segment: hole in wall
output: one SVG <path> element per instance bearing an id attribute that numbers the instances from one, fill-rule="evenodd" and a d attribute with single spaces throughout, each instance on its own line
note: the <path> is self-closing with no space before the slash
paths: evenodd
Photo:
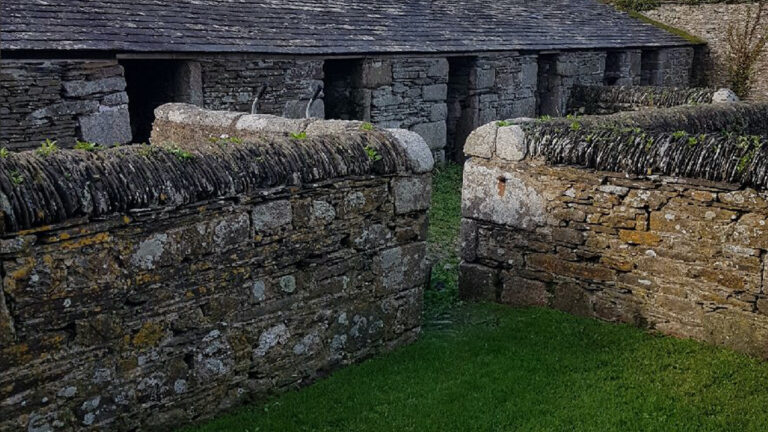
<path id="1" fill-rule="evenodd" d="M 539 115 L 546 115 L 558 117 L 563 115 L 564 107 L 561 106 L 563 102 L 561 98 L 561 82 L 560 78 L 557 74 L 557 54 L 543 54 L 538 56 L 537 103 L 537 111 Z"/>
<path id="2" fill-rule="evenodd" d="M 659 50 L 643 50 L 641 56 L 641 85 L 660 85 L 658 74 L 659 68 Z"/>
<path id="3" fill-rule="evenodd" d="M 606 58 L 606 64 L 604 78 L 604 85 L 611 86 L 616 85 L 618 81 L 622 78 L 622 53 L 616 52 L 608 52 Z"/>
<path id="4" fill-rule="evenodd" d="M 326 60 L 323 67 L 324 73 L 324 89 L 325 115 L 326 119 L 351 120 L 366 120 L 365 93 L 361 87 L 362 75 L 362 59 L 341 59 L 339 60 Z"/>
<path id="5" fill-rule="evenodd" d="M 446 159 L 460 163 L 464 161 L 463 148 L 467 138 L 474 129 L 479 126 L 478 121 L 477 104 L 473 102 L 470 87 L 471 74 L 476 67 L 476 57 L 449 57 L 449 73 L 447 103 L 447 134 Z"/>
<path id="6" fill-rule="evenodd" d="M 199 83 L 195 83 L 189 73 L 190 62 L 180 60 L 130 59 L 118 61 L 124 68 L 127 87 L 126 91 L 129 99 L 129 111 L 134 142 L 148 142 L 154 119 L 154 109 L 163 104 L 173 102 L 179 102 L 196 103 L 192 95 L 196 90 L 191 87 L 199 86 Z"/>

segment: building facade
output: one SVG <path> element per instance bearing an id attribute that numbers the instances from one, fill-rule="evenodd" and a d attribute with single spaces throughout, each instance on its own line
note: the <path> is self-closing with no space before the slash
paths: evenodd
<path id="1" fill-rule="evenodd" d="M 67 5 L 69 17 L 52 26 L 48 21 L 58 6 L 36 1 L 2 5 L 2 59 L 0 65 L 0 146 L 13 150 L 31 149 L 48 138 L 69 147 L 79 140 L 109 145 L 148 141 L 155 106 L 168 102 L 188 102 L 212 109 L 248 111 L 285 116 L 364 120 L 380 126 L 411 129 L 424 137 L 438 161 L 461 158 L 462 144 L 471 130 L 494 119 L 540 115 L 565 116 L 570 89 L 576 85 L 633 85 L 690 86 L 698 49 L 676 36 L 634 20 L 594 0 L 559 0 L 555 2 L 507 0 L 489 10 L 481 1 L 470 1 L 459 5 L 437 2 L 401 2 L 409 8 L 406 12 L 393 8 L 366 10 L 357 2 L 347 1 L 347 8 L 318 10 L 325 2 L 313 2 L 291 8 L 287 2 L 263 2 L 243 0 L 240 15 L 222 0 L 206 0 L 209 8 L 194 16 L 176 9 L 201 3 L 184 0 L 164 6 L 141 0 L 116 10 L 107 2 L 77 2 L 83 5 Z M 155 16 L 137 13 L 138 2 L 158 9 Z M 570 17 L 557 13 L 556 7 L 571 8 Z M 111 23 L 117 19 L 133 24 L 117 28 Z M 457 14 L 467 16 L 460 26 L 452 17 Z M 215 22 L 220 16 L 229 17 L 223 25 Z M 90 19 L 91 26 L 82 27 L 81 20 Z M 198 19 L 212 21 L 202 28 Z M 447 15 L 445 8 L 461 8 Z"/>

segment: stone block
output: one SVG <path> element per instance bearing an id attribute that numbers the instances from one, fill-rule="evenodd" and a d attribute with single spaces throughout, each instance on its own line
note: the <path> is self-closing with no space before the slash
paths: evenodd
<path id="1" fill-rule="evenodd" d="M 494 156 L 497 135 L 499 127 L 497 122 L 495 121 L 484 125 L 470 133 L 464 145 L 464 154 L 467 156 L 474 156 L 489 159 Z"/>
<path id="2" fill-rule="evenodd" d="M 246 115 L 244 113 L 225 111 L 218 111 L 204 110 L 194 105 L 183 103 L 170 103 L 159 106 L 154 112 L 156 120 L 189 125 L 226 129 L 232 127 L 236 121 Z"/>
<path id="3" fill-rule="evenodd" d="M 465 163 L 463 188 L 462 193 L 462 216 L 479 220 L 488 221 L 524 230 L 532 230 L 539 226 L 545 225 L 547 221 L 546 200 L 537 189 L 542 186 L 538 184 L 530 184 L 528 180 L 511 171 L 470 159 Z"/>
<path id="4" fill-rule="evenodd" d="M 471 219 L 462 218 L 460 228 L 460 255 L 463 260 L 470 263 L 475 261 L 477 257 L 478 239 L 477 222 Z"/>
<path id="5" fill-rule="evenodd" d="M 527 149 L 525 137 L 525 133 L 520 126 L 514 125 L 512 126 L 499 127 L 497 132 L 495 150 L 496 148 L 496 155 L 500 158 L 509 161 L 519 161 L 524 159 L 527 153 Z"/>
<path id="6" fill-rule="evenodd" d="M 126 80 L 122 77 L 111 77 L 103 79 L 91 81 L 80 80 L 63 82 L 64 95 L 68 97 L 82 97 L 94 94 L 120 92 L 125 90 L 126 86 Z"/>
<path id="7" fill-rule="evenodd" d="M 459 295 L 463 300 L 494 302 L 498 300 L 497 288 L 499 275 L 497 270 L 481 265 L 462 262 L 459 268 Z"/>
<path id="8" fill-rule="evenodd" d="M 427 71 L 427 76 L 431 78 L 439 78 L 448 79 L 449 71 L 449 64 L 448 60 L 444 58 L 430 60 L 433 61 L 432 62 Z"/>
<path id="9" fill-rule="evenodd" d="M 293 218 L 292 207 L 290 201 L 285 200 L 273 201 L 263 204 L 256 205 L 251 214 L 252 225 L 257 234 L 271 231 L 284 226 L 291 225 Z"/>
<path id="10" fill-rule="evenodd" d="M 400 146 L 404 148 L 409 158 L 411 170 L 415 173 L 421 174 L 431 172 L 434 166 L 434 160 L 429 147 L 421 136 L 415 132 L 402 129 L 387 129 Z"/>
<path id="11" fill-rule="evenodd" d="M 493 69 L 474 69 L 470 78 L 470 86 L 474 89 L 480 90 L 485 89 L 489 89 L 493 87 L 496 83 L 496 71 Z"/>
<path id="12" fill-rule="evenodd" d="M 435 84 L 433 85 L 429 85 L 424 87 L 422 91 L 422 96 L 425 101 L 433 101 L 442 102 L 446 101 L 447 97 L 447 93 L 448 89 L 446 84 Z"/>
<path id="13" fill-rule="evenodd" d="M 430 120 L 434 122 L 445 121 L 447 117 L 448 109 L 446 103 L 439 103 L 433 105 L 430 110 Z"/>
<path id="14" fill-rule="evenodd" d="M 104 108 L 99 112 L 87 115 L 79 119 L 80 132 L 82 140 L 95 143 L 106 146 L 111 146 L 117 144 L 126 144 L 132 142 L 132 134 L 130 124 L 130 119 L 128 109 L 120 107 L 111 109 Z"/>
<path id="15" fill-rule="evenodd" d="M 501 303 L 519 307 L 524 306 L 538 306 L 542 307 L 548 305 L 552 294 L 548 292 L 546 283 L 540 281 L 522 278 L 514 275 L 509 272 L 503 272 L 502 275 L 500 299 Z"/>
<path id="16" fill-rule="evenodd" d="M 422 175 L 415 177 L 399 177 L 392 180 L 392 188 L 394 196 L 395 208 L 396 214 L 404 214 L 416 211 L 429 209 L 431 201 L 431 175 Z"/>
<path id="17" fill-rule="evenodd" d="M 440 122 L 423 123 L 413 126 L 409 129 L 423 137 L 429 148 L 433 150 L 442 149 L 445 147 L 447 139 L 447 127 L 445 121 L 438 121 Z"/>
<path id="18" fill-rule="evenodd" d="M 364 62 L 362 67 L 361 82 L 362 87 L 371 89 L 386 86 L 391 86 L 393 82 L 392 65 L 391 60 L 379 59 L 369 59 Z"/>
<path id="19" fill-rule="evenodd" d="M 713 94 L 712 103 L 735 103 L 740 102 L 740 98 L 731 90 L 726 88 L 721 88 Z"/>
<path id="20" fill-rule="evenodd" d="M 306 118 L 307 110 L 307 106 L 309 103 L 309 99 L 303 99 L 299 100 L 286 101 L 283 111 L 282 116 L 291 119 L 302 119 Z M 325 107 L 323 99 L 317 99 L 313 101 L 309 111 L 309 118 L 321 119 L 325 118 Z"/>

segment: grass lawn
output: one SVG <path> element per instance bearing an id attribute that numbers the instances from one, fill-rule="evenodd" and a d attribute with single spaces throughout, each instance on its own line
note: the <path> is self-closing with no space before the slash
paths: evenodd
<path id="1" fill-rule="evenodd" d="M 422 338 L 411 346 L 342 370 L 308 388 L 278 396 L 262 404 L 244 408 L 187 431 L 637 431 L 768 431 L 768 364 L 727 350 L 688 341 L 654 335 L 626 326 L 608 324 L 542 309 L 516 309 L 493 305 L 461 305 L 456 296 L 457 262 L 455 251 L 458 223 L 460 169 L 448 166 L 437 174 L 435 184 L 435 205 L 431 217 L 431 256 L 436 261 L 431 290 L 426 293 L 425 329 Z"/>

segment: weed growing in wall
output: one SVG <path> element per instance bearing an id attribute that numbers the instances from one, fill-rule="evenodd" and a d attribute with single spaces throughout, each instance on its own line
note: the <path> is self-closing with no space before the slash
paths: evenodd
<path id="1" fill-rule="evenodd" d="M 364 131 L 372 131 L 374 128 L 373 124 L 372 124 L 368 122 L 364 122 L 361 126 L 360 129 Z"/>
<path id="2" fill-rule="evenodd" d="M 232 144 L 239 145 L 243 143 L 243 141 L 241 138 L 234 136 L 230 136 L 225 134 L 218 137 L 210 137 L 209 140 L 212 144 L 223 146 L 223 145 Z"/>
<path id="3" fill-rule="evenodd" d="M 0 158 L 4 159 L 8 157 L 10 153 L 10 152 L 7 148 L 3 147 L 4 148 L 0 148 Z"/>
<path id="4" fill-rule="evenodd" d="M 188 151 L 180 148 L 176 146 L 173 146 L 167 149 L 170 153 L 174 155 L 180 160 L 185 161 L 190 160 L 194 158 L 194 155 Z"/>
<path id="5" fill-rule="evenodd" d="M 291 133 L 290 135 L 293 139 L 300 140 L 305 140 L 307 139 L 307 135 L 306 132 L 302 132 L 304 131 L 296 133 Z"/>
<path id="6" fill-rule="evenodd" d="M 13 170 L 8 173 L 9 177 L 14 185 L 20 185 L 24 182 L 24 178 L 21 173 L 17 170 Z"/>
<path id="7" fill-rule="evenodd" d="M 43 143 L 42 141 L 40 148 L 37 149 L 37 153 L 42 156 L 46 157 L 54 153 L 59 150 L 57 143 L 57 141 L 53 141 L 47 138 Z"/>
<path id="8" fill-rule="evenodd" d="M 370 161 L 374 162 L 382 159 L 382 156 L 378 153 L 376 149 L 375 149 L 370 146 L 365 146 L 364 149 Z"/>
<path id="9" fill-rule="evenodd" d="M 99 150 L 101 150 L 101 146 L 92 142 L 82 141 L 77 140 L 74 149 L 87 151 L 89 152 L 93 152 Z"/>

